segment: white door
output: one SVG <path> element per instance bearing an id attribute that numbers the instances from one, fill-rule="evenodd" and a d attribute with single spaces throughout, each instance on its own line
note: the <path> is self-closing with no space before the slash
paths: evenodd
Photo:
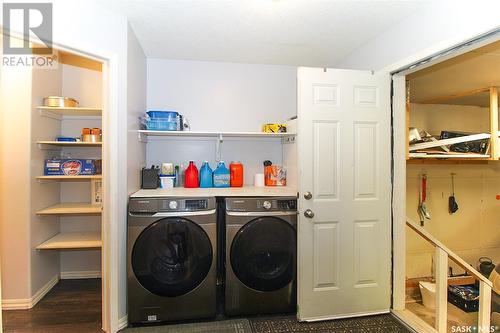
<path id="1" fill-rule="evenodd" d="M 300 320 L 316 320 L 358 316 L 388 312 L 390 307 L 391 240 L 390 231 L 391 151 L 390 116 L 390 74 L 347 70 L 308 68 L 298 68 L 298 135 L 299 177 L 298 268 L 298 316 Z M 307 211 L 312 213 L 306 218 Z"/>

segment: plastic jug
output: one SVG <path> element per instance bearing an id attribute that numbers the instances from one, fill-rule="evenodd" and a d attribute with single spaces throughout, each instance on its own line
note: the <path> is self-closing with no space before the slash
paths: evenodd
<path id="1" fill-rule="evenodd" d="M 232 161 L 229 168 L 230 170 L 230 186 L 233 187 L 242 187 L 243 185 L 243 178 L 244 170 L 243 165 L 241 162 L 237 161 Z"/>
<path id="2" fill-rule="evenodd" d="M 205 161 L 200 169 L 200 187 L 203 188 L 208 188 L 213 187 L 213 174 L 212 170 L 209 165 L 208 161 Z"/>
<path id="3" fill-rule="evenodd" d="M 216 169 L 213 173 L 213 186 L 221 188 L 222 187 L 230 187 L 230 172 L 228 168 L 225 165 L 223 161 L 220 161 Z"/>
<path id="4" fill-rule="evenodd" d="M 197 188 L 199 185 L 199 175 L 198 170 L 194 163 L 194 161 L 190 161 L 188 166 L 185 172 L 185 180 L 184 187 L 187 188 Z"/>

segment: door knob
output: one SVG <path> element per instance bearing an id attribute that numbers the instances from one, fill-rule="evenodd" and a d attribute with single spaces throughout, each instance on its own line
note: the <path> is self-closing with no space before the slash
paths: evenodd
<path id="1" fill-rule="evenodd" d="M 304 193 L 304 197 L 306 200 L 310 200 L 312 197 L 312 193 L 308 191 Z"/>
<path id="2" fill-rule="evenodd" d="M 304 216 L 307 218 L 313 218 L 314 216 L 314 212 L 312 210 L 308 209 L 304 211 Z"/>

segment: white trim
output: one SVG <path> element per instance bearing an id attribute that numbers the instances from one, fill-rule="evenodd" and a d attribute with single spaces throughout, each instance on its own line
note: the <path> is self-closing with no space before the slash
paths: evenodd
<path id="1" fill-rule="evenodd" d="M 405 304 L 406 286 L 405 288 L 406 266 L 406 200 L 400 198 L 406 198 L 406 161 L 405 157 L 406 151 L 406 89 L 405 76 L 393 75 L 393 90 L 394 94 L 392 103 L 393 131 L 393 175 L 392 220 L 392 272 L 393 276 L 392 287 L 392 308 L 396 310 L 405 310 Z"/>
<path id="2" fill-rule="evenodd" d="M 57 275 L 51 279 L 34 294 L 31 298 L 23 299 L 6 299 L 2 300 L 2 310 L 11 310 L 30 309 L 34 307 L 55 285 L 59 282 L 59 276 Z"/>
<path id="3" fill-rule="evenodd" d="M 119 319 L 118 326 L 118 330 L 121 330 L 127 327 L 128 325 L 128 315 L 127 315 L 123 316 L 123 317 Z"/>
<path id="4" fill-rule="evenodd" d="M 333 316 L 322 316 L 306 318 L 299 321 L 308 322 L 312 322 L 329 320 L 340 319 L 358 317 L 377 315 L 390 313 L 390 310 L 383 310 L 379 311 L 366 312 L 358 313 L 352 313 Z"/>
<path id="5" fill-rule="evenodd" d="M 63 271 L 62 270 L 60 279 L 84 279 L 101 278 L 101 271 Z"/>

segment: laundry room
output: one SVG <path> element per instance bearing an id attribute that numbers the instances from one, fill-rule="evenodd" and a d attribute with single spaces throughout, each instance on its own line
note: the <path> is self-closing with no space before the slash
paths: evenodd
<path id="1" fill-rule="evenodd" d="M 14 0 L 2 4 L 0 103 L 0 332 L 179 333 L 440 332 L 465 329 L 500 332 L 500 252 L 498 215 L 500 207 L 500 151 L 498 106 L 500 37 L 498 23 L 499 1 L 487 0 L 460 3 L 435 0 L 424 1 L 188 0 L 52 0 L 30 2 Z"/>

